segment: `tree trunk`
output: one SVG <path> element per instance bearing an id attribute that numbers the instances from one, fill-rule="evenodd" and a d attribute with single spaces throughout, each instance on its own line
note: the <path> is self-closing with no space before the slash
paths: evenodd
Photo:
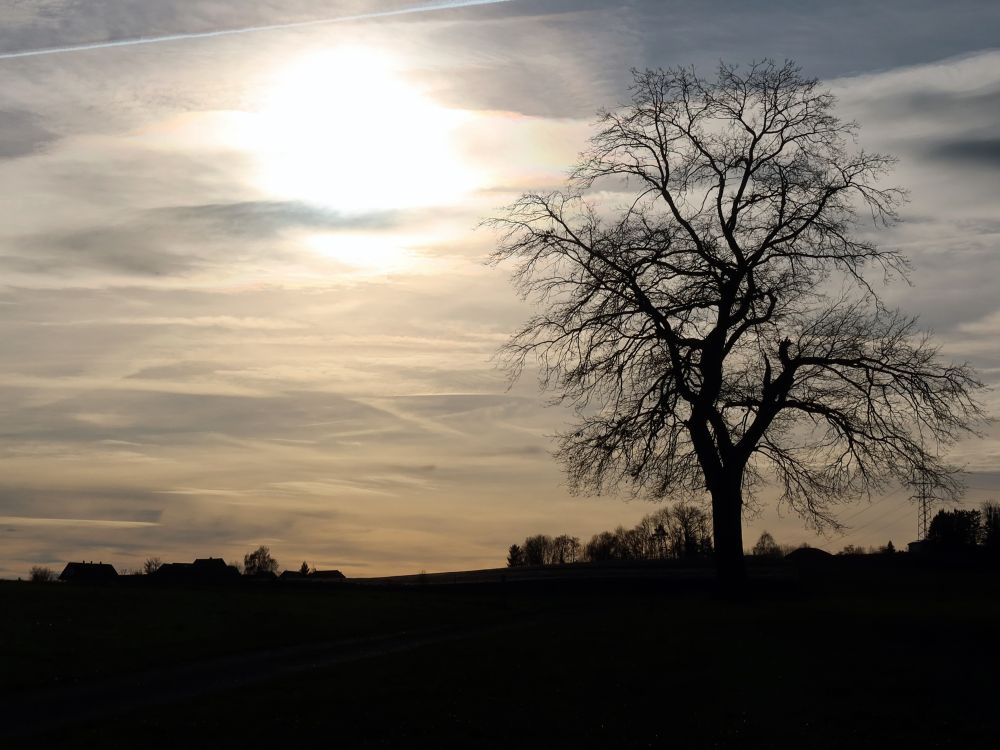
<path id="1" fill-rule="evenodd" d="M 734 480 L 721 479 L 712 490 L 714 552 L 718 579 L 723 589 L 728 592 L 737 592 L 743 589 L 746 583 L 746 571 L 743 550 L 742 527 L 742 495 L 740 477 Z"/>

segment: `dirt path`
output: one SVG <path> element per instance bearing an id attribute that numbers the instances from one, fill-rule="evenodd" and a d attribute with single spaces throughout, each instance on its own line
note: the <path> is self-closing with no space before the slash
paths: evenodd
<path id="1" fill-rule="evenodd" d="M 69 724 L 105 719 L 144 707 L 180 702 L 208 694 L 223 692 L 296 674 L 412 650 L 431 645 L 507 630 L 517 625 L 505 623 L 486 626 L 409 631 L 365 638 L 356 638 L 248 653 L 62 687 L 31 691 L 0 699 L 0 738 L 29 738 Z"/>

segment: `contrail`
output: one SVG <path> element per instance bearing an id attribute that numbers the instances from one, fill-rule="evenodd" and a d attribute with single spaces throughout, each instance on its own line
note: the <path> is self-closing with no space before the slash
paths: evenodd
<path id="1" fill-rule="evenodd" d="M 294 22 L 201 32 L 182 33 L 160 36 L 140 37 L 56 47 L 8 52 L 0 52 L 0 60 L 69 53 L 83 51 L 152 44 L 186 40 L 219 37 L 347 22 L 413 14 L 466 7 L 512 2 L 514 0 L 444 0 L 444 1 L 397 9 Z"/>

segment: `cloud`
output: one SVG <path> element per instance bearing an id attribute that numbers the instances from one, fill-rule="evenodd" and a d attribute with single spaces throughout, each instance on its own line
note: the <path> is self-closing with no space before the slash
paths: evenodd
<path id="1" fill-rule="evenodd" d="M 82 319 L 63 321 L 49 325 L 76 326 L 157 326 L 232 329 L 284 331 L 307 328 L 303 324 L 275 318 L 246 317 L 226 316 L 217 316 L 173 317 L 163 316 L 116 318 Z"/>
<path id="2" fill-rule="evenodd" d="M 356 6 L 352 13 L 342 6 L 340 14 L 335 16 L 325 15 L 330 12 L 324 8 L 319 17 L 296 20 L 265 20 L 266 16 L 256 23 L 248 22 L 246 13 L 238 20 L 226 21 L 221 18 L 201 30 L 179 27 L 174 32 L 144 33 L 136 35 L 113 33 L 108 37 L 95 40 L 57 43 L 46 47 L 30 47 L 0 52 L 0 59 L 15 59 L 56 54 L 71 54 L 96 50 L 170 43 L 300 29 L 333 24 L 409 16 L 438 11 L 459 11 L 465 8 L 504 3 L 510 0 L 440 0 L 436 2 L 385 4 L 373 7 Z M 35 19 L 22 11 L 24 21 L 39 20 L 53 11 L 43 5 Z M 133 20 L 148 20 L 133 12 L 131 16 Z M 178 21 L 177 8 L 172 8 L 175 12 L 171 20 Z M 221 4 L 212 11 L 228 10 Z M 80 15 L 73 19 L 73 14 L 67 14 L 72 20 L 80 20 Z M 168 1 L 163 6 L 173 6 Z"/>
<path id="3" fill-rule="evenodd" d="M 157 223 L 179 223 L 235 237 L 266 235 L 272 237 L 294 228 L 328 230 L 382 230 L 398 227 L 402 220 L 400 212 L 390 211 L 356 214 L 342 214 L 331 208 L 298 201 L 259 200 L 238 202 L 166 207 L 149 211 L 142 217 Z"/>
<path id="4" fill-rule="evenodd" d="M 929 157 L 942 160 L 956 162 L 962 165 L 980 169 L 995 170 L 1000 166 L 1000 138 L 976 138 L 972 139 L 963 139 L 945 140 L 934 144 L 928 147 L 927 152 Z M 995 100 L 1000 104 L 1000 94 Z"/>
<path id="5" fill-rule="evenodd" d="M 215 373 L 220 365 L 209 362 L 184 361 L 170 364 L 145 367 L 126 376 L 129 379 L 178 380 L 184 381 Z"/>
<path id="6" fill-rule="evenodd" d="M 155 522 L 141 521 L 131 521 L 100 519 L 54 518 L 11 516 L 0 516 L 0 523 L 12 526 L 67 526 L 76 528 L 85 527 L 93 527 L 115 529 L 139 528 L 159 525 Z"/>
<path id="7" fill-rule="evenodd" d="M 26 156 L 41 150 L 57 140 L 58 136 L 51 132 L 42 125 L 40 117 L 29 111 L 18 109 L 0 109 L 0 159 L 11 159 Z"/>
<path id="8" fill-rule="evenodd" d="M 38 233 L 12 241 L 14 251 L 0 259 L 0 264 L 20 273 L 71 276 L 81 271 L 90 271 L 156 277 L 180 275 L 229 264 L 236 260 L 247 262 L 290 260 L 294 251 L 288 245 L 274 242 L 299 230 L 317 230 L 331 232 L 363 229 L 377 232 L 398 225 L 400 218 L 391 212 L 345 216 L 330 210 L 300 202 L 255 201 L 246 202 L 169 207 L 139 211 L 126 220 L 97 227 L 75 227 L 59 231 Z"/>

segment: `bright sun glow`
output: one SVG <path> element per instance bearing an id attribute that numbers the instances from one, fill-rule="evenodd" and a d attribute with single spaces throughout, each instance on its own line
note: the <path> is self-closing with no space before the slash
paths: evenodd
<path id="1" fill-rule="evenodd" d="M 319 256 L 347 266 L 357 272 L 365 275 L 373 273 L 397 273 L 411 271 L 418 263 L 419 256 L 410 250 L 411 239 L 394 235 L 386 236 L 358 233 L 313 234 L 305 240 L 305 245 Z"/>
<path id="2" fill-rule="evenodd" d="M 253 128 L 254 151 L 259 161 L 260 187 L 270 194 L 323 204 L 341 212 L 352 213 L 445 204 L 455 201 L 476 187 L 474 170 L 462 160 L 455 145 L 456 130 L 470 115 L 438 105 L 405 78 L 389 57 L 362 48 L 346 48 L 307 57 L 278 72 Z"/>

